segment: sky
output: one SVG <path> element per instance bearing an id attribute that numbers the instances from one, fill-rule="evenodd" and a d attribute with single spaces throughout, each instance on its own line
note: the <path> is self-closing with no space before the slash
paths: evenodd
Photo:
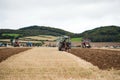
<path id="1" fill-rule="evenodd" d="M 5 29 L 9 28 L 10 29 L 17 29 L 29 26 L 35 25 L 44 26 L 48 26 L 63 29 L 71 32 L 78 33 L 84 32 L 84 31 L 96 28 L 97 27 L 111 25 L 115 25 L 120 26 L 120 0 L 0 0 L 0 29 Z"/>

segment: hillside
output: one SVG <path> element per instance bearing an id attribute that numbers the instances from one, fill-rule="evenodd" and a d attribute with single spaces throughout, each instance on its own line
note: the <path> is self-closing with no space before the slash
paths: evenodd
<path id="1" fill-rule="evenodd" d="M 90 30 L 86 31 L 80 34 L 78 34 L 84 38 L 88 38 L 92 40 L 90 41 L 97 42 L 120 42 L 120 27 L 116 26 L 104 26 L 102 27 L 97 28 Z"/>
<path id="2" fill-rule="evenodd" d="M 26 32 L 22 35 L 27 36 L 31 36 L 44 35 L 51 35 L 55 36 L 68 35 L 72 35 L 73 33 L 60 29 L 56 28 L 49 27 L 41 26 L 29 26 L 31 27 L 27 27 L 19 29 L 19 31 L 21 31 Z M 31 34 L 30 35 L 30 33 L 31 33 Z"/>
<path id="3" fill-rule="evenodd" d="M 0 29 L 0 34 L 1 38 L 9 38 L 7 37 L 2 37 L 2 34 L 20 34 L 20 35 L 25 37 L 26 36 L 32 36 L 45 35 L 59 36 L 64 35 L 71 35 L 69 36 L 75 35 L 73 33 L 60 29 L 56 28 L 41 26 L 31 26 L 27 27 L 21 28 L 17 30 L 4 29 Z"/>

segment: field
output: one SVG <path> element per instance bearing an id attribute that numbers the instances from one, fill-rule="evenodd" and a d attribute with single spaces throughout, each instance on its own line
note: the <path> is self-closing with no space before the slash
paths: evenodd
<path id="1" fill-rule="evenodd" d="M 2 36 L 8 36 L 17 37 L 21 35 L 19 34 L 2 34 Z"/>
<path id="2" fill-rule="evenodd" d="M 0 62 L 1 62 L 11 56 L 19 53 L 27 50 L 31 48 L 0 48 Z"/>
<path id="3" fill-rule="evenodd" d="M 92 63 L 93 65 L 97 66 L 101 69 L 113 69 L 111 68 L 120 70 L 120 51 L 110 50 L 96 49 L 85 49 L 80 48 L 76 49 L 73 49 L 69 52 L 87 61 Z"/>
<path id="4" fill-rule="evenodd" d="M 57 39 L 58 38 L 54 36 L 44 35 L 40 35 L 38 36 L 34 36 L 24 37 L 24 39 L 28 39 L 35 40 L 48 40 L 53 41 Z"/>
<path id="5" fill-rule="evenodd" d="M 26 51 L 25 51 L 24 52 L 24 48 L 0 48 L 0 53 L 9 54 L 10 54 L 11 51 L 13 51 L 12 53 L 17 55 L 14 55 L 8 58 L 0 63 L 0 80 L 120 80 L 120 70 L 115 70 L 120 68 L 118 68 L 106 70 L 102 70 L 92 64 L 91 63 L 84 60 L 79 57 L 76 57 L 75 55 L 62 51 L 61 52 L 56 49 L 58 48 L 41 47 L 39 48 L 33 48 Z M 97 51 L 101 53 L 105 51 L 103 50 L 92 50 L 96 52 Z M 83 53 L 84 51 L 90 52 L 91 55 L 91 50 L 89 51 L 89 49 L 83 49 Z M 113 60 L 116 59 L 116 56 L 112 56 Z M 19 50 L 22 51 L 19 53 L 18 49 Z M 77 52 L 76 48 L 75 51 L 76 52 Z M 74 51 L 74 48 L 73 50 L 70 51 Z M 79 49 L 78 49 L 78 50 L 82 51 Z M 116 51 L 115 54 L 117 54 Z M 96 54 L 95 58 L 97 56 Z M 17 53 L 18 53 L 20 54 L 16 54 Z M 0 56 L 2 56 L 1 54 Z M 26 50 L 26 47 L 25 49 Z M 85 54 L 86 52 L 84 53 Z M 118 56 L 119 58 L 119 55 Z"/>
<path id="6" fill-rule="evenodd" d="M 19 38 L 19 41 L 21 45 L 26 45 L 27 42 L 30 42 L 34 44 L 38 44 L 41 43 L 42 44 L 42 43 L 46 43 L 44 44 L 43 47 L 44 45 L 52 44 L 53 42 L 56 43 L 56 41 L 55 40 L 57 40 L 58 37 L 55 36 L 49 36 L 49 35 L 29 36 L 29 37 L 22 37 L 22 38 Z M 12 44 L 10 43 L 10 39 L 0 39 L 0 42 L 3 42 L 4 43 Z M 47 43 L 47 44 L 46 44 Z M 55 45 L 56 45 L 56 44 Z"/>
<path id="7" fill-rule="evenodd" d="M 90 45 L 95 48 L 95 47 L 98 48 L 106 48 L 104 47 L 108 48 L 112 48 L 114 46 L 120 46 L 120 42 L 90 42 Z M 81 42 L 72 42 L 72 45 L 77 46 L 81 45 Z"/>
<path id="8" fill-rule="evenodd" d="M 71 38 L 71 42 L 81 42 L 82 40 L 82 38 Z"/>

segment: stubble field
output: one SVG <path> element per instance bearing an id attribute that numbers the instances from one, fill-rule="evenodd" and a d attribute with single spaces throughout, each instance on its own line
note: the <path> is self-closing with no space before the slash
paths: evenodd
<path id="1" fill-rule="evenodd" d="M 102 70 L 95 66 L 89 62 L 86 61 L 80 57 L 74 56 L 77 54 L 72 54 L 62 51 L 61 52 L 56 49 L 58 48 L 41 47 L 39 48 L 33 48 L 29 50 L 25 51 L 27 49 L 21 48 L 2 48 L 0 49 L 0 53 L 9 54 L 12 50 L 12 56 L 9 57 L 5 60 L 0 63 L 0 80 L 120 80 L 120 70 L 113 69 L 107 70 Z M 91 52 L 91 48 L 90 51 L 89 50 L 89 49 L 82 49 L 83 53 L 85 51 L 90 52 Z M 70 50 L 78 53 L 82 51 L 76 50 Z M 0 55 L 1 57 L 4 55 Z M 15 55 L 13 55 L 13 54 L 17 54 Z M 86 56 L 85 53 L 84 56 Z M 97 50 L 92 50 L 95 51 Z M 15 53 L 20 53 L 18 54 Z M 113 58 L 114 60 L 114 55 Z"/>

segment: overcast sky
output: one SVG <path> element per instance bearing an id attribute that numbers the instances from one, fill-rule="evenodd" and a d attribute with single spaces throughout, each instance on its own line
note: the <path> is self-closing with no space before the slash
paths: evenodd
<path id="1" fill-rule="evenodd" d="M 28 26 L 34 25 L 45 26 L 49 26 L 58 28 L 66 30 L 72 32 L 76 33 L 80 33 L 86 30 L 92 29 L 97 27 L 109 25 L 116 25 L 120 26 L 120 0 L 0 0 L 0 28 L 3 28 L 16 29 Z"/>

